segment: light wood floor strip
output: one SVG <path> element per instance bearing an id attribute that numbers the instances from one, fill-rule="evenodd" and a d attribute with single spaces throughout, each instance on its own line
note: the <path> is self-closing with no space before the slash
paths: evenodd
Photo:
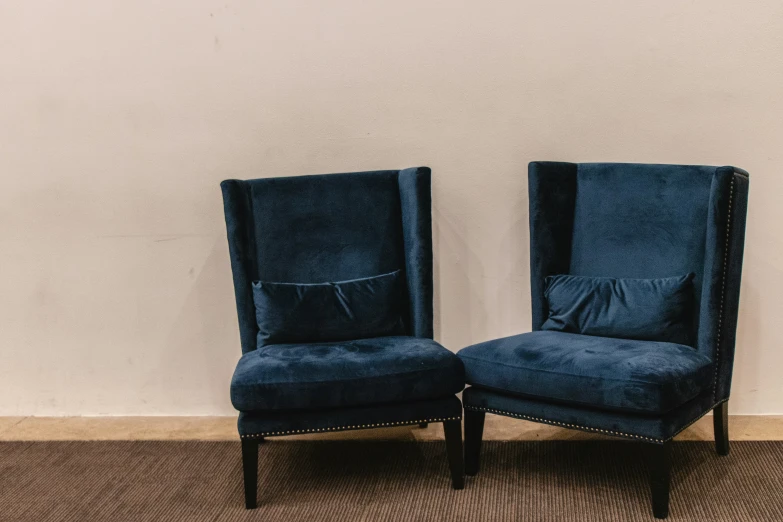
<path id="1" fill-rule="evenodd" d="M 235 417 L 0 417 L 0 441 L 65 440 L 238 440 Z M 493 415 L 487 415 L 484 440 L 592 440 L 606 438 L 598 435 Z M 357 440 L 361 439 L 382 440 L 438 440 L 443 438 L 442 425 L 434 424 L 425 429 L 410 426 L 395 428 L 328 433 L 283 437 L 292 440 Z M 783 440 L 783 416 L 749 416 L 735 415 L 730 417 L 730 440 Z M 713 440 L 712 417 L 708 416 L 699 421 L 678 436 L 676 440 Z"/>
<path id="2" fill-rule="evenodd" d="M 2 434 L 17 425 L 25 419 L 24 417 L 0 417 L 0 440 L 2 440 Z"/>

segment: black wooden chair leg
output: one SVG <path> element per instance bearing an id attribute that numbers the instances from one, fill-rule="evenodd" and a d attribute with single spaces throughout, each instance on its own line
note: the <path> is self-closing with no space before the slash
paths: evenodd
<path id="1" fill-rule="evenodd" d="M 713 419 L 716 450 L 718 454 L 723 456 L 728 455 L 730 450 L 728 430 L 728 401 L 725 401 L 713 409 Z"/>
<path id="2" fill-rule="evenodd" d="M 245 503 L 246 509 L 254 509 L 257 505 L 257 488 L 258 466 L 258 441 L 254 439 L 246 439 L 242 441 L 242 457 L 243 467 L 244 485 Z"/>
<path id="3" fill-rule="evenodd" d="M 460 420 L 448 420 L 443 422 L 449 463 L 452 479 L 452 483 L 453 489 L 463 489 L 464 485 L 463 451 L 462 444 L 462 429 Z"/>
<path id="4" fill-rule="evenodd" d="M 485 412 L 481 411 L 467 410 L 464 411 L 465 433 L 465 474 L 469 476 L 475 476 L 478 472 L 480 468 L 480 455 L 485 417 Z"/>
<path id="5" fill-rule="evenodd" d="M 671 440 L 659 445 L 653 445 L 650 457 L 650 479 L 652 498 L 653 513 L 655 518 L 662 519 L 667 518 L 669 507 L 670 475 L 671 466 Z"/>
<path id="6" fill-rule="evenodd" d="M 428 427 L 428 423 L 426 422 L 424 422 L 419 424 L 419 428 L 420 428 L 424 429 Z"/>

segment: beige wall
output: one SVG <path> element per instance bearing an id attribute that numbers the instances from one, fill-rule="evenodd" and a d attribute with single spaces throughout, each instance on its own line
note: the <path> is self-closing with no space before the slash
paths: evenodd
<path id="1" fill-rule="evenodd" d="M 0 3 L 0 415 L 149 414 L 231 414 L 227 383 L 240 352 L 218 181 L 223 179 L 405 167 L 424 164 L 433 167 L 437 336 L 449 349 L 529 329 L 526 164 L 533 159 L 731 164 L 750 170 L 752 179 L 738 349 L 731 407 L 733 413 L 783 413 L 783 209 L 783 3 L 776 0 L 556 1 L 281 1 L 139 0 L 7 1 Z"/>

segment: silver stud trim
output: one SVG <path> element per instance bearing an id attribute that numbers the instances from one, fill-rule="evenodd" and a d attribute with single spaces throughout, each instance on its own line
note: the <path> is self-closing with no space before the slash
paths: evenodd
<path id="1" fill-rule="evenodd" d="M 668 438 L 664 440 L 664 442 L 672 439 L 680 433 L 689 427 L 703 417 L 710 411 L 719 405 L 723 403 L 728 401 L 728 398 L 717 402 L 716 403 L 683 427 Z"/>
<path id="2" fill-rule="evenodd" d="M 559 422 L 532 416 L 503 411 L 489 408 L 466 406 L 465 409 L 478 410 L 501 415 L 519 418 L 536 422 L 559 426 L 568 428 L 601 433 L 611 435 L 634 438 L 656 442 L 660 442 L 660 439 L 656 439 L 639 435 L 630 434 L 597 428 L 583 426 L 575 424 Z"/>
<path id="3" fill-rule="evenodd" d="M 647 441 L 660 444 L 668 441 L 697 421 L 707 413 L 726 400 L 722 400 L 712 406 L 706 411 L 694 419 L 667 439 L 662 439 L 627 433 L 585 426 L 569 423 L 565 423 L 527 415 L 514 413 L 501 410 L 471 406 L 465 406 L 466 410 L 482 411 L 526 420 L 578 430 L 594 432 L 621 437 Z"/>
<path id="4" fill-rule="evenodd" d="M 713 398 L 717 400 L 717 385 L 720 363 L 720 348 L 722 328 L 725 292 L 728 264 L 728 255 L 730 244 L 730 239 L 734 185 L 734 177 L 732 176 L 730 187 L 727 222 L 726 229 L 726 236 L 723 260 L 723 269 L 721 287 L 720 304 L 718 320 L 718 328 L 716 337 L 716 341 L 714 361 L 715 366 L 713 382 Z"/>
<path id="5" fill-rule="evenodd" d="M 339 431 L 343 431 L 357 429 L 364 429 L 399 426 L 436 422 L 443 422 L 451 420 L 461 420 L 461 416 L 455 417 L 436 418 L 417 420 L 393 422 L 366 424 L 362 424 L 343 426 L 320 428 L 280 431 L 258 433 L 252 434 L 240 435 L 240 439 L 251 439 L 269 436 L 277 436 Z"/>

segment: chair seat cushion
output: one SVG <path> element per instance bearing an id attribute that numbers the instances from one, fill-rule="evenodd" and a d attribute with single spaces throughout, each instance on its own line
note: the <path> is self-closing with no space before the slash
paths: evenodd
<path id="1" fill-rule="evenodd" d="M 280 344 L 263 346 L 242 356 L 234 373 L 231 385 L 231 400 L 236 409 L 246 412 L 282 410 L 333 408 L 444 398 L 464 389 L 464 371 L 462 362 L 456 355 L 430 339 L 402 336 L 395 336 L 338 342 L 306 344 Z"/>
<path id="2" fill-rule="evenodd" d="M 537 331 L 482 343 L 462 349 L 457 355 L 464 361 L 467 383 L 480 388 L 485 388 L 515 395 L 604 409 L 656 414 L 664 413 L 688 401 L 710 386 L 712 375 L 712 364 L 710 359 L 688 346 L 671 343 L 617 339 L 549 331 Z"/>

